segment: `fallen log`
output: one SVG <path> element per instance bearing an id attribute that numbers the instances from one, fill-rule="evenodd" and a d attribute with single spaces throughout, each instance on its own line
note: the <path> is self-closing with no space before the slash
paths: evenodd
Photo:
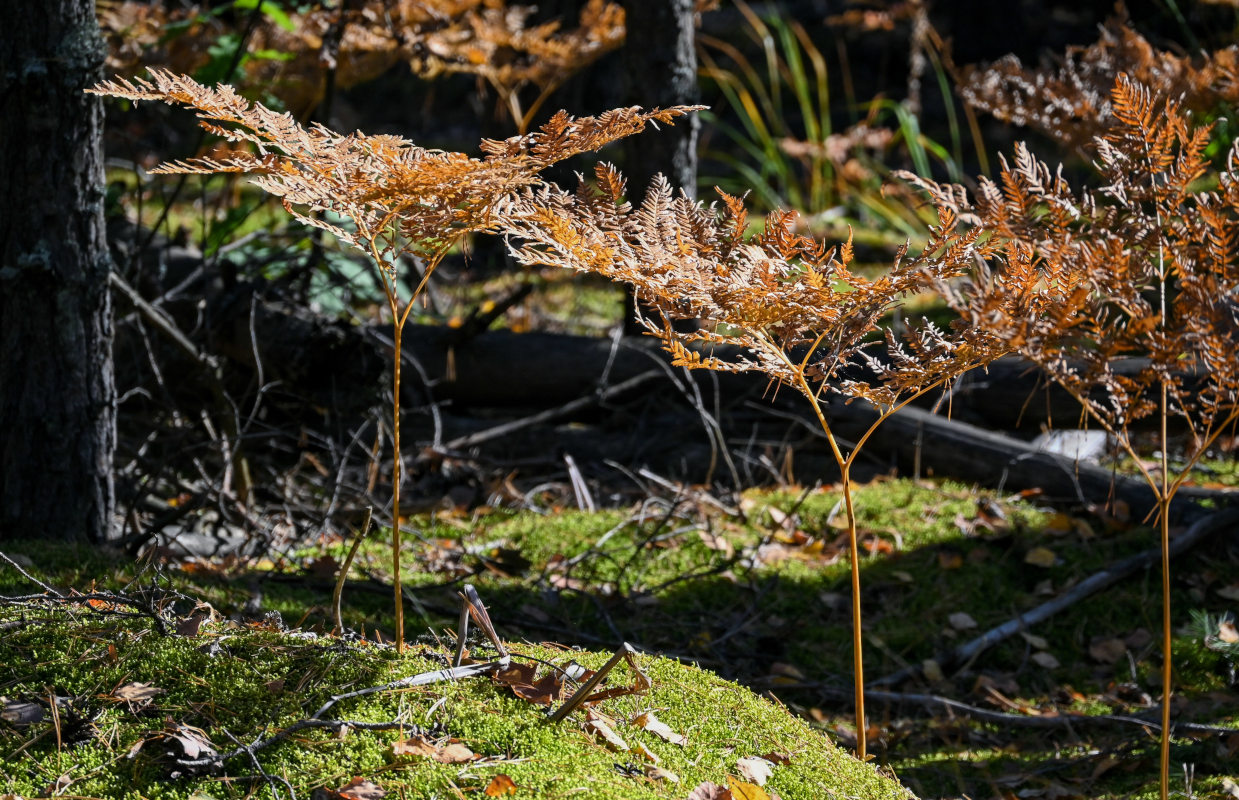
<path id="1" fill-rule="evenodd" d="M 1095 464 L 1042 451 L 1022 440 L 910 406 L 887 419 L 870 438 L 866 446 L 892 455 L 901 468 L 912 470 L 917 463 L 925 471 L 997 488 L 1014 489 L 1040 488 L 1049 496 L 1077 501 L 1083 504 L 1119 500 L 1126 503 L 1135 519 L 1141 519 L 1155 508 L 1155 497 L 1143 479 L 1126 476 Z M 876 407 L 862 400 L 848 401 L 836 400 L 829 405 L 829 417 L 837 435 L 858 440 L 880 415 Z M 1199 502 L 1205 499 L 1223 504 L 1239 502 L 1239 490 L 1214 490 L 1185 486 L 1180 489 L 1171 508 L 1172 520 L 1197 511 Z"/>
<path id="2" fill-rule="evenodd" d="M 586 409 L 597 404 L 577 401 L 603 391 L 616 404 L 624 399 L 617 388 L 682 409 L 692 404 L 684 394 L 685 374 L 670 367 L 655 340 L 648 338 L 605 338 L 491 331 L 468 336 L 453 328 L 410 325 L 405 334 L 405 356 L 417 368 L 406 372 L 407 407 L 450 401 L 455 415 L 478 408 L 521 413 L 549 408 Z M 1002 359 L 955 386 L 948 407 L 955 420 L 913 405 L 888 419 L 869 440 L 866 452 L 888 454 L 902 469 L 927 471 L 985 485 L 1013 489 L 1039 487 L 1052 496 L 1088 503 L 1122 499 L 1140 519 L 1154 506 L 1152 493 L 1143 482 L 1098 466 L 1036 450 L 1024 441 L 962 420 L 1013 426 L 1022 416 L 1023 427 L 1037 429 L 1048 414 L 1061 423 L 1079 419 L 1079 406 L 1061 390 L 1046 390 L 1042 375 L 1019 359 Z M 342 402 L 353 409 L 376 406 L 387 384 L 381 377 L 390 326 L 354 326 L 321 320 L 303 309 L 262 301 L 234 315 L 232 324 L 215 326 L 219 349 L 237 363 L 253 366 L 260 358 L 268 381 L 279 381 L 283 389 L 325 406 Z M 786 427 L 788 418 L 798 419 L 810 431 L 816 428 L 804 399 L 788 391 L 771 400 L 767 378 L 761 375 L 714 374 L 693 372 L 699 388 L 736 405 L 750 399 L 749 407 L 777 407 L 770 420 Z M 863 401 L 834 400 L 828 407 L 833 427 L 842 438 L 857 440 L 877 417 L 877 409 Z M 1232 503 L 1235 493 L 1183 487 L 1176 501 L 1175 513 L 1206 497 Z M 796 460 L 819 461 L 813 447 L 802 445 Z M 745 413 L 742 424 L 752 427 L 752 415 Z M 1128 369 L 1141 368 L 1133 359 Z"/>

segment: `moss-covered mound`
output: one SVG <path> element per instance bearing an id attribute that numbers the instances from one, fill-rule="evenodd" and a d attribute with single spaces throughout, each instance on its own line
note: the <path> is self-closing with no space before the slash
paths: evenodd
<path id="1" fill-rule="evenodd" d="M 850 757 L 785 709 L 703 670 L 656 656 L 635 657 L 652 684 L 648 693 L 613 696 L 595 705 L 628 750 L 585 731 L 586 711 L 576 711 L 561 723 L 547 723 L 545 710 L 487 676 L 377 692 L 341 700 L 309 726 L 297 727 L 334 696 L 447 666 L 447 645 L 421 644 L 398 656 L 392 647 L 279 630 L 272 625 L 190 622 L 161 635 L 150 617 L 115 615 L 130 610 L 95 601 L 0 608 L 0 691 L 5 721 L 0 724 L 0 795 L 120 798 L 218 798 L 316 796 L 329 798 L 440 797 L 686 798 L 702 781 L 735 788 L 735 796 L 762 798 L 763 792 L 791 800 L 910 797 L 898 783 Z M 514 664 L 537 665 L 539 676 L 571 662 L 597 669 L 610 655 L 523 643 L 512 647 Z M 225 759 L 221 767 L 194 763 L 256 743 L 266 745 Z M 636 677 L 622 661 L 606 686 L 625 687 Z M 671 731 L 636 724 L 648 710 Z M 264 744 L 292 726 L 295 734 Z M 754 785 L 768 771 L 763 789 Z M 341 729 L 339 720 L 359 723 Z"/>

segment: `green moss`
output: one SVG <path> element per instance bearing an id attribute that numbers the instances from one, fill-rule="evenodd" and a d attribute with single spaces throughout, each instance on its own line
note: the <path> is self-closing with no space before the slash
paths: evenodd
<path id="1" fill-rule="evenodd" d="M 493 511 L 412 519 L 406 543 L 407 632 L 455 628 L 460 582 L 474 583 L 506 639 L 596 644 L 599 652 L 570 654 L 544 646 L 517 647 L 532 657 L 598 665 L 622 639 L 710 668 L 732 679 L 774 687 L 781 701 L 828 732 L 851 723 L 845 702 L 851 671 L 848 571 L 837 489 L 749 494 L 743 518 L 615 511 L 594 514 Z M 856 495 L 861 541 L 867 675 L 872 679 L 931 657 L 1044 601 L 1116 560 L 1156 545 L 1152 530 L 1088 517 L 1075 518 L 957 484 L 885 480 L 859 487 Z M 645 662 L 656 680 L 653 699 L 613 698 L 603 708 L 621 720 L 645 702 L 694 743 L 731 742 L 677 762 L 676 748 L 620 722 L 620 734 L 657 752 L 684 781 L 675 791 L 622 775 L 614 766 L 640 760 L 588 742 L 584 749 L 541 721 L 538 710 L 479 680 L 351 701 L 338 712 L 356 720 L 406 719 L 461 738 L 497 763 L 411 766 L 389 752 L 396 734 L 309 734 L 264 752 L 268 770 L 311 785 L 340 786 L 363 764 L 385 788 L 405 787 L 406 796 L 431 796 L 450 779 L 463 789 L 480 787 L 501 771 L 548 796 L 624 790 L 623 796 L 684 796 L 696 779 L 722 780 L 746 747 L 765 753 L 794 745 L 743 737 L 768 723 L 736 722 L 762 708 L 786 717 L 788 713 L 734 687 L 736 709 L 683 687 L 711 687 L 716 679 L 662 660 Z M 0 656 L 30 673 L 0 684 L 1 694 L 60 692 L 105 696 L 124 681 L 143 680 L 170 690 L 157 701 L 177 719 L 240 734 L 302 717 L 340 688 L 374 685 L 411 671 L 436 668 L 451 636 L 422 634 L 418 659 L 401 664 L 384 648 L 333 647 L 250 628 L 213 631 L 210 640 L 162 640 L 136 622 L 133 629 L 86 616 L 70 635 L 49 631 Z M 1085 787 L 1091 797 L 1144 796 L 1155 783 L 1156 740 L 1133 728 L 1040 732 L 915 717 L 914 709 L 875 705 L 869 711 L 889 739 L 870 748 L 918 795 L 984 796 L 991 787 L 1046 789 L 1050 780 Z M 1148 710 L 1139 697 L 1158 695 L 1160 587 L 1152 567 L 1032 628 L 1061 665 L 1047 669 L 1032 658 L 1042 647 L 1018 636 L 1001 643 L 943 683 L 904 686 L 983 704 L 989 699 L 974 686 L 981 675 L 997 680 L 1015 708 L 1132 714 Z M 306 628 L 329 629 L 330 568 L 315 571 L 316 559 L 343 557 L 347 543 L 326 541 L 272 564 L 167 571 L 175 586 L 234 616 L 261 590 L 263 606 Z M 1223 661 L 1186 632 L 1175 635 L 1176 690 L 1183 719 L 1234 727 L 1239 710 Z M 87 588 L 96 577 L 114 586 L 149 584 L 126 559 L 86 548 L 61 550 L 41 542 L 6 545 L 6 552 L 24 552 L 55 586 Z M 389 545 L 381 535 L 364 544 L 344 596 L 345 621 L 356 630 L 391 632 Z M 1188 623 L 1192 608 L 1221 613 L 1225 554 L 1204 547 L 1174 562 L 1175 630 Z M 94 756 L 65 755 L 65 765 L 120 759 L 122 734 L 137 737 L 129 710 L 110 703 L 97 725 L 117 742 Z M 1218 769 L 1217 740 L 1175 742 L 1173 760 L 1197 764 L 1198 788 Z M 813 796 L 816 771 L 798 772 L 795 758 L 772 778 L 782 797 Z M 137 780 L 155 797 L 160 765 L 140 758 L 125 763 L 133 776 L 122 780 L 111 766 L 98 777 L 125 788 Z M 1108 637 L 1132 641 L 1129 654 L 1110 664 L 1088 655 L 1090 643 Z M 0 568 L 0 586 L 7 595 L 33 591 L 14 571 Z M 557 765 L 545 775 L 516 755 L 522 746 L 536 747 L 541 762 Z M 1057 560 L 1048 568 L 1025 563 L 1034 547 L 1051 550 Z M 972 616 L 976 629 L 956 629 L 949 618 L 958 611 Z M 1092 779 L 1104 753 L 1118 754 L 1119 764 Z M 804 675 L 809 686 L 787 686 L 788 667 Z M 56 752 L 53 735 L 38 742 L 40 758 Z M 147 713 L 146 732 L 162 728 L 162 714 Z M 32 734 L 0 741 L 11 754 Z M 198 649 L 207 641 L 222 643 L 213 657 Z M 274 696 L 266 684 L 275 678 L 285 682 Z M 222 799 L 226 790 L 212 785 L 202 790 Z M 721 714 L 702 719 L 703 705 Z"/>
<path id="2" fill-rule="evenodd" d="M 399 658 L 388 648 L 292 635 L 253 626 L 213 623 L 195 637 L 156 636 L 146 621 L 102 617 L 84 608 L 38 611 L 39 621 L 23 626 L 0 642 L 0 662 L 15 666 L 4 685 L 5 696 L 29 700 L 54 694 L 74 698 L 72 711 L 62 708 L 61 731 L 66 733 L 78 716 L 92 718 L 84 744 L 58 744 L 50 721 L 23 728 L 0 727 L 0 745 L 7 758 L 1 791 L 32 797 L 57 780 L 70 781 L 75 795 L 111 798 L 187 798 L 196 792 L 222 798 L 270 795 L 245 756 L 228 761 L 228 774 L 174 778 L 158 734 L 169 723 L 199 727 L 221 752 L 231 749 L 230 739 L 249 743 L 309 715 L 333 694 L 381 684 L 406 675 L 442 668 L 444 653 L 418 646 Z M 300 795 L 320 786 L 338 788 L 356 774 L 410 797 L 448 796 L 451 786 L 480 788 L 498 773 L 508 774 L 529 796 L 599 798 L 675 798 L 703 779 L 723 783 L 736 772 L 736 758 L 782 752 L 791 762 L 775 767 L 769 787 L 789 800 L 831 797 L 903 798 L 909 796 L 898 784 L 851 758 L 784 709 L 712 674 L 662 657 L 638 657 L 654 686 L 648 695 L 612 698 L 599 706 L 630 745 L 642 744 L 683 781 L 680 785 L 621 774 L 614 765 L 642 759 L 634 753 L 616 753 L 588 737 L 580 727 L 581 712 L 559 724 L 547 724 L 543 710 L 484 678 L 434 684 L 409 690 L 381 692 L 340 702 L 332 711 L 335 718 L 366 722 L 403 720 L 438 737 L 452 737 L 485 758 L 469 764 L 447 765 L 391 752 L 398 733 L 351 729 L 345 736 L 309 730 L 257 753 L 264 772 L 287 779 Z M 571 659 L 596 669 L 609 655 L 522 644 L 516 658 L 563 664 Z M 673 745 L 627 722 L 651 707 L 671 728 L 688 736 L 687 746 Z M 152 684 L 162 691 L 148 706 L 115 699 L 115 689 L 135 681 Z M 631 679 L 620 669 L 611 681 L 619 686 Z"/>

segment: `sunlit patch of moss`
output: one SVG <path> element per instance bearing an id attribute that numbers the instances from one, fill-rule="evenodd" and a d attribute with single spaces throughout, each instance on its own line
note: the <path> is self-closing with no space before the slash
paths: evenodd
<path id="1" fill-rule="evenodd" d="M 72 696 L 92 722 L 86 744 L 57 744 L 48 720 L 23 729 L 0 727 L 0 747 L 9 756 L 0 790 L 33 797 L 58 780 L 69 782 L 77 796 L 181 799 L 199 791 L 221 799 L 271 795 L 249 759 L 241 756 L 228 763 L 232 778 L 206 774 L 173 778 L 159 733 L 169 723 L 199 727 L 220 752 L 238 742 L 254 742 L 307 716 L 331 696 L 444 666 L 445 652 L 414 646 L 401 658 L 388 648 L 291 634 L 252 625 L 208 623 L 196 637 L 158 636 L 146 620 L 96 616 L 83 608 L 74 613 L 48 609 L 0 641 L 0 660 L 17 668 L 3 690 L 10 697 Z M 653 685 L 649 695 L 613 698 L 600 705 L 620 735 L 658 755 L 666 769 L 680 776 L 681 784 L 619 774 L 615 763 L 642 762 L 636 753 L 616 753 L 585 735 L 576 719 L 548 725 L 543 710 L 482 677 L 343 699 L 330 717 L 368 723 L 400 719 L 437 737 L 453 736 L 484 759 L 452 766 L 391 753 L 399 732 L 350 729 L 345 736 L 311 729 L 257 752 L 257 762 L 269 776 L 287 779 L 300 795 L 320 786 L 337 788 L 359 774 L 390 790 L 421 797 L 447 793 L 451 785 L 476 790 L 500 772 L 539 796 L 677 798 L 702 779 L 724 784 L 741 756 L 785 752 L 791 762 L 776 767 L 769 786 L 786 798 L 859 797 L 903 799 L 909 795 L 896 783 L 850 758 L 781 707 L 703 671 L 654 656 L 637 656 Z M 563 664 L 569 658 L 596 669 L 610 654 L 528 644 L 516 646 L 517 657 Z M 627 722 L 637 713 L 650 708 L 689 740 L 687 746 L 672 745 Z M 163 690 L 149 705 L 124 703 L 111 696 L 118 686 L 136 680 Z M 633 680 L 621 666 L 611 685 Z"/>
<path id="2" fill-rule="evenodd" d="M 703 664 L 730 677 L 773 687 L 793 709 L 823 720 L 828 735 L 849 712 L 839 695 L 812 686 L 845 687 L 850 668 L 847 562 L 788 534 L 796 531 L 835 546 L 843 531 L 828 521 L 840 497 L 830 486 L 801 499 L 801 491 L 753 493 L 744 501 L 748 521 L 716 514 L 666 518 L 625 510 L 598 513 L 497 511 L 409 519 L 405 557 L 410 631 L 432 629 L 415 653 L 443 653 L 452 645 L 461 581 L 477 586 L 501 635 L 510 640 L 551 638 L 598 648 L 575 658 L 596 665 L 623 639 Z M 867 666 L 875 677 L 932 657 L 1058 594 L 1126 555 L 1155 547 L 1152 531 L 1084 518 L 1080 524 L 1024 501 L 949 483 L 881 480 L 857 489 L 862 543 L 886 543 L 861 559 Z M 1139 635 L 1160 627 L 1156 567 L 1139 573 L 1029 629 L 1061 663 L 1048 669 L 1033 659 L 1043 648 L 1020 636 L 1005 640 L 938 685 L 915 681 L 901 687 L 986 705 L 993 698 L 973 689 L 980 674 L 1012 682 L 1002 692 L 1016 705 L 992 708 L 1132 714 L 1156 711 L 1159 645 Z M 954 720 L 906 720 L 921 710 L 875 704 L 871 710 L 889 731 L 888 759 L 914 790 L 927 796 L 981 794 L 1006 775 L 1011 791 L 1044 787 L 1045 776 L 1070 778 L 1092 798 L 1148 794 L 1157 742 L 1135 728 L 1084 727 L 1052 733 Z M 329 629 L 330 571 L 311 571 L 319 557 L 342 558 L 349 542 L 323 542 L 276 562 L 223 571 L 165 569 L 177 588 L 208 599 L 225 615 L 244 615 L 244 606 L 261 592 L 261 611 L 279 609 L 287 622 Z M 475 736 L 479 751 L 507 759 L 513 727 L 538 743 L 547 734 L 534 711 L 505 693 L 478 696 L 467 681 L 346 704 L 340 713 L 384 720 L 405 710 L 413 721 Z M 359 672 L 354 676 L 310 649 L 294 656 L 276 633 L 271 644 L 230 650 L 249 667 L 234 666 L 212 679 L 223 685 L 253 680 L 253 672 L 284 678 L 295 707 L 267 704 L 260 688 L 237 688 L 250 706 L 288 715 L 325 698 L 328 684 L 367 685 L 398 675 L 390 650 L 370 647 L 360 659 L 338 656 Z M 462 768 L 412 766 L 390 756 L 391 733 L 379 746 L 351 736 L 342 742 L 316 734 L 270 751 L 271 764 L 312 784 L 338 787 L 354 775 L 342 761 L 379 765 L 380 784 L 420 797 Z M 1236 706 L 1219 700 L 1229 677 L 1216 655 L 1185 631 L 1175 638 L 1176 692 L 1186 703 L 1180 718 L 1239 727 Z M 40 662 L 65 661 L 48 669 L 48 686 L 76 675 L 88 695 L 112 691 L 121 672 L 79 667 L 106 657 L 108 641 L 122 653 L 138 652 L 151 634 L 110 636 L 106 625 L 87 621 L 88 634 L 40 644 Z M 363 546 L 343 598 L 346 626 L 387 633 L 391 627 L 390 551 L 384 534 L 378 531 Z M 6 545 L 6 552 L 25 552 L 55 586 L 84 588 L 97 577 L 112 585 L 130 584 L 135 568 L 125 557 L 83 548 L 62 552 L 41 542 Z M 588 792 L 645 785 L 614 770 L 621 757 L 600 749 L 585 776 L 546 784 L 525 762 L 469 767 L 467 787 L 480 788 L 499 770 L 557 797 L 578 786 Z M 1186 625 L 1192 609 L 1225 610 L 1214 590 L 1226 580 L 1201 578 L 1216 567 L 1217 550 L 1202 548 L 1174 562 L 1176 628 Z M 1175 743 L 1174 759 L 1198 764 L 1198 788 L 1217 767 L 1216 739 Z M 207 674 L 194 655 L 174 650 L 152 656 L 187 686 Z M 1106 638 L 1131 639 L 1130 652 L 1111 664 L 1088 655 L 1091 642 Z M 173 695 L 177 711 L 218 717 L 228 710 L 217 696 L 204 706 Z M 1120 763 L 1092 781 L 1098 757 L 1077 752 L 1080 746 L 1118 754 Z M 0 567 L 0 584 L 7 595 L 31 590 L 12 570 Z M 810 687 L 789 690 L 775 663 L 800 671 Z M 123 709 L 109 708 L 99 725 L 118 731 L 130 724 Z M 1042 567 L 1024 561 L 1036 546 L 1052 551 L 1056 563 Z M 727 541 L 734 555 L 707 546 L 694 524 Z M 949 620 L 953 612 L 967 612 L 978 627 L 956 629 Z M 976 524 L 983 507 L 1002 514 L 992 528 Z M 560 650 L 521 647 L 551 660 L 566 658 Z M 764 510 L 771 506 L 799 515 L 791 523 Z M 418 717 L 439 698 L 447 696 L 431 720 Z M 409 670 L 442 665 L 428 656 Z M 656 700 L 660 710 L 678 703 L 678 696 Z M 92 764 L 120 757 L 110 750 Z M 687 704 L 685 730 L 695 724 Z"/>
<path id="3" fill-rule="evenodd" d="M 1221 489 L 1239 488 L 1239 460 L 1233 453 L 1227 456 L 1203 457 L 1194 463 L 1185 481 L 1185 485 Z M 1129 457 L 1123 457 L 1114 462 L 1115 469 L 1121 473 L 1135 477 L 1143 475 Z M 1171 475 L 1177 477 L 1187 465 L 1182 455 L 1176 455 L 1170 459 Z M 1145 468 L 1151 468 L 1154 475 L 1158 474 L 1158 461 L 1156 457 L 1149 457 Z"/>

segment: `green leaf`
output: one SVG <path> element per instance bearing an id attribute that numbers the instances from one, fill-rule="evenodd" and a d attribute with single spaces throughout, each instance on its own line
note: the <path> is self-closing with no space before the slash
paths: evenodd
<path id="1" fill-rule="evenodd" d="M 295 30 L 295 25 L 290 16 L 271 0 L 235 0 L 233 8 L 240 10 L 253 10 L 257 7 L 261 13 L 285 30 L 291 32 Z"/>

